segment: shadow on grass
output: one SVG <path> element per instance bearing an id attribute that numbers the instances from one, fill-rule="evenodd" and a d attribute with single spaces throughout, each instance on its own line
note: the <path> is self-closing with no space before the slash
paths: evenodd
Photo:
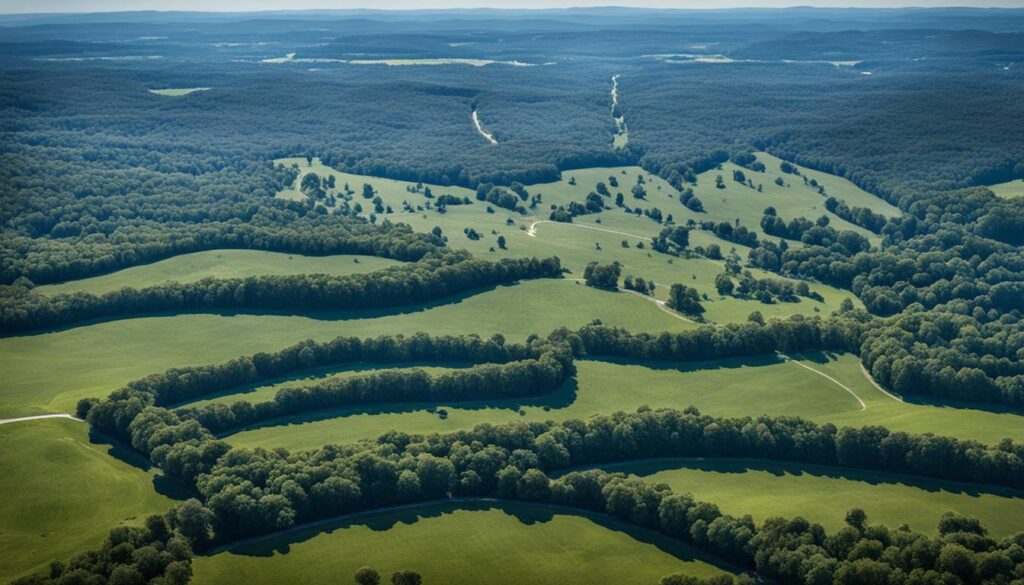
<path id="1" fill-rule="evenodd" d="M 741 568 L 670 537 L 607 515 L 576 508 L 556 505 L 480 498 L 457 501 L 428 502 L 399 509 L 365 513 L 333 521 L 319 522 L 312 526 L 293 530 L 255 542 L 239 545 L 229 550 L 231 554 L 253 557 L 270 557 L 276 554 L 288 554 L 293 545 L 298 545 L 324 534 L 330 534 L 337 530 L 363 527 L 380 532 L 389 530 L 400 524 L 410 526 L 422 521 L 429 521 L 451 515 L 458 511 L 477 512 L 498 510 L 514 518 L 521 524 L 527 527 L 550 522 L 558 515 L 583 517 L 608 530 L 622 533 L 639 542 L 657 547 L 661 551 L 685 562 L 702 561 L 725 571 L 740 572 Z M 572 542 L 573 535 L 566 533 L 566 541 Z"/>
<path id="2" fill-rule="evenodd" d="M 579 387 L 576 378 L 570 378 L 558 386 L 554 392 L 533 397 L 521 397 L 505 400 L 499 399 L 458 402 L 454 401 L 401 403 L 379 403 L 323 410 L 274 419 L 220 433 L 217 437 L 222 438 L 243 432 L 264 428 L 297 425 L 362 415 L 399 414 L 415 412 L 431 412 L 441 418 L 445 417 L 444 405 L 461 410 L 481 410 L 494 409 L 519 411 L 526 407 L 541 408 L 545 411 L 570 407 L 577 398 Z"/>
<path id="3" fill-rule="evenodd" d="M 105 448 L 105 453 L 111 457 L 142 471 L 147 472 L 156 469 L 149 459 L 129 446 L 97 431 L 90 427 L 89 434 L 89 443 L 99 448 Z M 171 499 L 181 501 L 197 496 L 190 488 L 179 480 L 165 474 L 158 469 L 152 480 L 153 487 L 156 492 Z"/>
<path id="4" fill-rule="evenodd" d="M 24 337 L 52 333 L 58 333 L 81 327 L 117 321 L 148 318 L 174 317 L 192 315 L 209 315 L 226 317 L 245 316 L 271 316 L 300 317 L 323 321 L 345 321 L 417 314 L 440 307 L 456 305 L 474 296 L 494 291 L 500 288 L 512 287 L 527 281 L 519 281 L 514 283 L 488 286 L 421 303 L 369 309 L 349 310 L 314 309 L 221 308 L 169 310 L 148 312 L 125 313 L 72 322 L 52 327 L 39 328 L 26 331 L 3 332 L 0 337 Z M 548 279 L 528 279 L 532 280 L 550 280 Z"/>
<path id="5" fill-rule="evenodd" d="M 984 411 L 988 413 L 1024 416 L 1024 405 L 1015 405 L 995 403 L 970 402 L 916 394 L 904 394 L 900 396 L 906 403 L 921 406 L 943 409 Z"/>
<path id="6" fill-rule="evenodd" d="M 685 361 L 658 360 L 596 355 L 587 355 L 583 360 L 598 361 L 617 365 L 630 366 L 640 366 L 651 370 L 668 371 L 676 371 L 682 373 L 690 373 L 698 371 L 708 371 L 730 369 L 736 369 L 746 367 L 759 367 L 775 365 L 785 363 L 783 359 L 775 354 L 757 354 L 739 357 Z"/>
<path id="7" fill-rule="evenodd" d="M 833 466 L 794 462 L 779 462 L 761 459 L 733 458 L 669 458 L 648 459 L 595 465 L 561 471 L 560 476 L 572 471 L 591 469 L 600 469 L 610 472 L 619 472 L 645 477 L 666 471 L 684 469 L 723 474 L 740 475 L 752 472 L 764 472 L 780 478 L 788 476 L 796 477 L 807 476 L 833 480 L 857 482 L 872 485 L 897 485 L 934 493 L 944 493 L 977 497 L 988 495 L 1024 499 L 1024 491 L 992 485 L 925 478 L 885 471 L 869 471 Z"/>

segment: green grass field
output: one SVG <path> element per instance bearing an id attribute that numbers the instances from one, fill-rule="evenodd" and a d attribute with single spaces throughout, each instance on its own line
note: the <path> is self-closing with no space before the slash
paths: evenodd
<path id="1" fill-rule="evenodd" d="M 305 371 L 300 374 L 280 379 L 268 384 L 242 387 L 210 395 L 201 400 L 190 401 L 187 406 L 201 406 L 209 404 L 230 404 L 243 400 L 253 403 L 272 400 L 279 390 L 286 388 L 303 387 L 316 383 L 353 377 L 370 372 L 399 372 L 412 368 L 424 371 L 433 376 L 456 371 L 461 368 L 469 367 L 474 364 L 462 364 L 455 366 L 448 364 L 441 366 L 412 362 L 388 364 L 387 368 L 365 363 L 349 364 L 345 366 L 320 368 L 313 371 Z"/>
<path id="2" fill-rule="evenodd" d="M 409 511 L 385 513 L 311 529 L 207 557 L 196 558 L 193 564 L 196 585 L 242 582 L 252 585 L 288 583 L 348 583 L 359 566 L 372 565 L 388 580 L 393 571 L 411 569 L 423 574 L 424 583 L 454 585 L 513 585 L 525 583 L 557 583 L 563 585 L 615 585 L 656 583 L 663 575 L 679 572 L 705 577 L 726 572 L 704 561 L 694 550 L 656 534 L 601 516 L 580 515 L 566 510 L 519 503 L 457 504 L 445 503 Z"/>
<path id="3" fill-rule="evenodd" d="M 551 395 L 525 400 L 450 404 L 392 404 L 319 412 L 276 421 L 272 424 L 232 434 L 226 439 L 234 445 L 267 448 L 312 449 L 328 443 L 344 443 L 377 436 L 389 428 L 421 433 L 454 431 L 487 422 L 495 424 L 520 420 L 563 420 L 619 411 L 632 411 L 644 404 L 653 408 L 684 408 L 693 404 L 706 413 L 719 416 L 796 415 L 820 422 L 832 422 L 840 426 L 881 425 L 908 432 L 929 432 L 994 443 L 1005 437 L 1024 440 L 1024 416 L 967 409 L 942 408 L 898 402 L 875 389 L 861 372 L 858 357 L 850 355 L 820 356 L 801 362 L 842 382 L 863 400 L 868 408 L 861 410 L 856 398 L 835 383 L 814 372 L 772 356 L 672 365 L 616 363 L 590 360 L 579 361 L 577 378 Z M 448 411 L 445 419 L 436 414 L 439 407 Z"/>
<path id="4" fill-rule="evenodd" d="M 157 492 L 154 485 L 155 472 L 143 470 L 109 454 L 110 445 L 90 442 L 86 424 L 65 419 L 49 419 L 0 425 L 0 528 L 0 578 L 2 582 L 42 569 L 54 560 L 66 561 L 71 555 L 99 546 L 110 529 L 119 525 L 140 523 L 147 515 L 163 513 L 174 504 L 173 500 Z"/>
<path id="5" fill-rule="evenodd" d="M 323 165 L 315 159 L 310 167 L 303 158 L 277 159 L 281 165 L 297 165 L 303 175 L 310 171 L 322 176 L 335 175 L 339 189 L 346 183 L 357 192 L 355 199 L 364 205 L 364 216 L 370 205 L 359 194 L 364 184 L 371 184 L 384 203 L 396 211 L 388 216 L 392 221 L 407 223 L 420 232 L 440 226 L 453 248 L 465 248 L 481 258 L 555 256 L 578 278 L 589 261 L 622 263 L 623 275 L 632 274 L 659 283 L 654 296 L 664 300 L 672 283 L 684 283 L 707 295 L 705 318 L 722 323 L 743 321 L 755 309 L 768 317 L 784 317 L 795 314 L 827 314 L 837 309 L 845 297 L 861 305 L 850 292 L 814 283 L 810 287 L 824 297 L 824 303 L 803 298 L 799 303 L 764 304 L 753 300 L 719 297 L 714 287 L 714 277 L 723 271 L 723 263 L 702 258 L 683 259 L 653 252 L 648 241 L 664 227 L 651 219 L 625 213 L 620 208 L 576 218 L 572 225 L 547 221 L 550 204 L 566 205 L 571 201 L 583 201 L 599 181 L 609 182 L 609 176 L 615 176 L 621 186 L 610 190 L 628 192 L 641 173 L 645 178 L 649 203 L 640 204 L 673 214 L 678 224 L 688 219 L 733 221 L 738 216 L 721 213 L 695 214 L 670 197 L 676 191 L 663 180 L 636 167 L 590 168 L 565 172 L 561 181 L 527 186 L 530 194 L 541 193 L 543 204 L 525 216 L 499 208 L 488 214 L 486 204 L 475 200 L 475 192 L 461 187 L 431 186 L 435 197 L 444 194 L 471 198 L 473 205 L 450 206 L 444 215 L 431 210 L 411 213 L 402 211 L 404 202 L 422 206 L 426 200 L 422 194 L 407 191 L 413 183 L 344 173 Z M 775 204 L 781 214 L 793 207 L 795 218 L 813 205 L 823 206 L 824 198 L 801 183 L 790 188 L 765 187 L 766 192 L 741 207 L 748 215 L 757 214 L 753 224 L 743 220 L 748 227 L 757 227 L 764 207 Z M 708 232 L 692 231 L 691 246 L 718 244 L 726 255 L 732 250 L 745 261 L 748 249 L 716 238 Z M 848 203 L 865 205 L 876 203 L 876 209 L 896 211 L 878 199 L 849 185 Z M 302 201 L 307 197 L 293 188 L 278 193 L 279 197 Z M 474 241 L 464 235 L 465 228 L 474 228 L 483 238 Z M 837 192 L 846 193 L 844 181 L 832 176 Z M 507 238 L 507 250 L 497 247 L 498 235 Z M 713 176 L 701 179 L 701 185 L 713 188 Z M 755 270 L 755 277 L 780 277 Z M 735 184 L 722 192 L 741 188 Z M 635 204 L 627 194 L 627 205 Z M 833 215 L 837 225 L 843 221 Z"/>
<path id="6" fill-rule="evenodd" d="M 50 294 L 66 293 L 82 291 L 101 294 L 126 287 L 141 288 L 171 281 L 186 283 L 209 277 L 232 278 L 262 275 L 284 275 L 321 273 L 335 275 L 342 275 L 371 272 L 400 263 L 396 261 L 372 256 L 356 255 L 339 255 L 316 257 L 250 250 L 238 250 L 220 249 L 181 255 L 150 264 L 136 266 L 105 275 L 58 284 L 40 286 L 35 290 Z"/>
<path id="7" fill-rule="evenodd" d="M 949 510 L 980 519 L 994 537 L 1008 536 L 1024 529 L 1024 493 L 973 484 L 922 480 L 916 478 L 822 466 L 787 464 L 756 460 L 714 460 L 679 459 L 675 460 L 657 460 L 601 467 L 606 470 L 638 475 L 647 481 L 667 483 L 677 493 L 692 493 L 697 499 L 715 502 L 724 513 L 736 515 L 751 514 L 757 523 L 775 515 L 789 518 L 800 516 L 821 524 L 831 531 L 843 527 L 845 511 L 857 507 L 866 510 L 870 523 L 881 523 L 893 528 L 905 523 L 918 532 L 934 533 L 941 515 Z"/>
<path id="8" fill-rule="evenodd" d="M 986 187 L 999 197 L 1008 198 L 1015 198 L 1024 197 L 1024 178 L 989 186 Z"/>
<path id="9" fill-rule="evenodd" d="M 544 335 L 561 326 L 577 328 L 599 317 L 605 323 L 638 331 L 685 330 L 694 326 L 670 315 L 637 295 L 599 291 L 565 280 L 535 280 L 447 299 L 434 304 L 388 311 L 367 311 L 309 315 L 193 314 L 132 318 L 81 326 L 58 331 L 0 339 L 0 417 L 71 411 L 79 398 L 106 395 L 130 381 L 174 367 L 217 363 L 261 351 L 274 351 L 304 339 L 326 340 L 341 335 L 364 337 L 425 331 L 435 335 L 476 333 L 487 337 L 499 332 L 511 340 L 522 340 L 532 333 Z"/>

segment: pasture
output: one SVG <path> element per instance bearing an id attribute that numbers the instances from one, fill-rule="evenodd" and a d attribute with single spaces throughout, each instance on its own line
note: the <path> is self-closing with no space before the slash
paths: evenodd
<path id="1" fill-rule="evenodd" d="M 706 577 L 725 572 L 685 545 L 605 516 L 585 514 L 574 510 L 520 503 L 482 502 L 426 505 L 407 510 L 370 514 L 298 531 L 194 560 L 194 584 L 203 585 L 238 581 L 256 585 L 290 582 L 348 582 L 358 567 L 370 564 L 387 579 L 393 571 L 413 569 L 422 574 L 425 582 L 454 585 L 543 583 L 614 585 L 625 583 L 655 583 L 664 575 L 677 572 Z"/>
<path id="2" fill-rule="evenodd" d="M 370 272 L 399 264 L 397 260 L 361 255 L 337 255 L 317 257 L 252 250 L 218 249 L 176 256 L 150 264 L 135 266 L 104 275 L 57 284 L 39 286 L 35 290 L 48 294 L 83 292 L 101 294 L 127 287 L 142 288 L 172 281 L 186 283 L 208 278 L 238 278 L 262 275 L 322 274 L 343 275 Z"/>
<path id="3" fill-rule="evenodd" d="M 345 443 L 375 437 L 391 428 L 415 433 L 448 432 L 485 423 L 574 419 L 622 411 L 634 411 L 641 406 L 678 409 L 693 405 L 709 415 L 726 416 L 791 415 L 844 426 L 881 425 L 906 432 L 929 432 L 994 443 L 1006 437 L 1024 440 L 1024 416 L 980 410 L 944 408 L 900 402 L 875 389 L 862 373 L 857 356 L 816 354 L 800 362 L 816 372 L 774 356 L 768 356 L 676 364 L 613 362 L 590 360 L 577 361 L 577 377 L 549 395 L 513 401 L 491 401 L 451 404 L 382 404 L 310 413 L 277 421 L 228 436 L 226 440 L 235 445 L 249 447 L 311 449 L 330 443 Z M 818 372 L 827 374 L 855 392 L 867 406 L 863 411 L 854 396 Z M 446 417 L 439 416 L 439 408 L 446 410 Z"/>
<path id="4" fill-rule="evenodd" d="M 676 192 L 667 182 L 636 167 L 598 167 L 566 171 L 560 181 L 526 186 L 530 194 L 541 194 L 542 204 L 523 215 L 476 200 L 474 192 L 465 188 L 430 185 L 435 198 L 444 194 L 472 200 L 470 205 L 448 206 L 444 215 L 432 210 L 402 211 L 405 203 L 422 207 L 427 200 L 422 193 L 408 191 L 414 183 L 339 172 L 314 159 L 310 166 L 305 159 L 288 158 L 275 161 L 286 166 L 296 165 L 300 171 L 296 186 L 309 171 L 324 177 L 334 174 L 339 190 L 346 184 L 357 193 L 353 201 L 362 203 L 365 216 L 373 206 L 359 195 L 364 184 L 371 185 L 386 206 L 390 206 L 395 213 L 377 216 L 409 224 L 418 232 L 440 227 L 450 247 L 466 249 L 483 258 L 558 256 L 573 278 L 580 278 L 587 263 L 594 261 L 602 263 L 620 262 L 624 275 L 640 276 L 658 283 L 654 297 L 664 300 L 672 283 L 685 283 L 707 296 L 705 318 L 718 323 L 743 322 L 752 311 L 760 311 L 766 318 L 785 317 L 795 314 L 829 314 L 847 297 L 857 306 L 861 304 L 851 292 L 813 283 L 809 287 L 823 297 L 821 302 L 803 298 L 799 303 L 764 304 L 755 300 L 719 296 L 714 287 L 714 277 L 725 269 L 722 261 L 703 258 L 678 258 L 652 251 L 650 241 L 664 226 L 646 217 L 628 213 L 608 202 L 612 209 L 575 218 L 573 224 L 548 221 L 549 206 L 584 200 L 600 181 L 609 184 L 609 177 L 616 177 L 620 187 L 610 187 L 611 192 L 626 191 L 626 205 L 658 208 L 681 224 L 687 219 L 733 221 L 738 216 L 725 213 L 694 214 L 673 197 Z M 748 200 L 746 226 L 756 228 L 765 206 L 776 205 L 782 215 L 793 206 L 793 217 L 808 213 L 805 209 L 817 204 L 824 214 L 824 198 L 801 183 L 788 190 L 774 186 L 784 195 L 762 193 L 754 203 Z M 691 231 L 691 246 L 718 244 L 725 256 L 745 260 L 749 249 L 720 239 L 709 232 Z M 648 195 L 646 203 L 637 203 L 627 193 L 638 177 L 643 175 Z M 852 200 L 862 205 L 875 203 L 884 209 L 888 205 L 867 193 L 848 192 Z M 301 201 L 307 197 L 295 187 L 277 193 L 279 197 Z M 755 278 L 781 277 L 752 269 Z M 470 239 L 465 230 L 473 229 L 481 238 Z M 506 249 L 500 248 L 497 242 L 499 235 L 506 239 Z M 877 243 L 877 236 L 854 226 L 849 227 L 871 236 Z M 713 187 L 713 178 L 700 181 Z M 831 216 L 837 226 L 844 220 Z M 837 187 L 844 180 L 832 177 Z"/>
<path id="5" fill-rule="evenodd" d="M 830 532 L 845 526 L 844 517 L 847 510 L 858 507 L 866 511 L 869 523 L 883 524 L 892 528 L 907 524 L 915 531 L 934 534 L 942 513 L 950 511 L 981 520 L 993 537 L 1000 538 L 1021 530 L 1020 518 L 1024 516 L 1024 493 L 975 484 L 927 480 L 894 474 L 876 473 L 823 466 L 789 464 L 756 460 L 666 459 L 603 466 L 604 470 L 637 475 L 646 481 L 669 484 L 675 493 L 692 493 L 697 499 L 714 502 L 725 513 L 736 515 L 751 514 L 756 522 L 778 516 L 790 518 L 800 516 L 823 525 Z"/>
<path id="6" fill-rule="evenodd" d="M 54 559 L 65 560 L 75 554 L 98 546 L 112 527 L 128 524 L 140 524 L 147 515 L 163 513 L 176 503 L 169 495 L 181 497 L 181 491 L 154 472 L 141 468 L 145 461 L 126 447 L 91 441 L 86 423 L 65 419 L 49 419 L 11 423 L 0 426 L 0 507 L 0 582 L 43 569 Z"/>
<path id="7" fill-rule="evenodd" d="M 105 396 L 127 382 L 174 367 L 217 363 L 261 351 L 274 351 L 304 339 L 326 340 L 341 335 L 362 337 L 427 331 L 434 335 L 477 333 L 484 337 L 499 333 L 511 340 L 522 340 L 532 334 L 545 334 L 559 327 L 578 328 L 596 319 L 636 331 L 683 330 L 694 327 L 637 295 L 599 291 L 567 280 L 538 280 L 456 296 L 425 305 L 390 310 L 292 314 L 242 314 L 238 313 L 182 314 L 122 319 L 21 336 L 0 338 L 0 388 L 0 416 L 16 416 L 55 412 L 71 412 L 80 398 Z"/>

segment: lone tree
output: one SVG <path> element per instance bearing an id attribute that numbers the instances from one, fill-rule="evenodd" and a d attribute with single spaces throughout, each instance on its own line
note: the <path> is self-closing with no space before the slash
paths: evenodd
<path id="1" fill-rule="evenodd" d="M 682 313 L 698 316 L 704 313 L 705 310 L 700 301 L 700 297 L 698 291 L 694 288 L 677 283 L 671 286 L 667 306 Z"/>
<path id="2" fill-rule="evenodd" d="M 618 286 L 618 282 L 621 272 L 621 266 L 617 261 L 610 264 L 601 265 L 591 261 L 584 270 L 584 275 L 585 285 L 604 290 L 617 290 Z"/>
<path id="3" fill-rule="evenodd" d="M 354 577 L 355 581 L 358 585 L 378 585 L 382 582 L 378 571 L 368 566 L 363 566 L 357 570 Z"/>
<path id="4" fill-rule="evenodd" d="M 400 572 L 395 572 L 391 578 L 391 583 L 394 585 L 422 585 L 422 579 L 421 575 L 413 571 L 402 571 Z"/>

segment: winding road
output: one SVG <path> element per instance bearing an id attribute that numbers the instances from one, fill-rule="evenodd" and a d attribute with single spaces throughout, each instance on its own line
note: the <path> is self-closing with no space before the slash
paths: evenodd
<path id="1" fill-rule="evenodd" d="M 628 129 L 625 122 L 624 116 L 616 116 L 619 101 L 618 98 L 618 81 L 619 75 L 617 74 L 612 77 L 611 100 L 611 106 L 612 114 L 616 127 L 616 136 L 613 140 L 613 148 L 620 148 L 624 147 L 628 141 Z M 622 143 L 618 143 L 620 138 Z"/>
<path id="2" fill-rule="evenodd" d="M 474 109 L 471 114 L 473 123 L 475 128 L 478 133 L 486 139 L 489 143 L 494 144 L 498 143 L 492 134 L 488 132 L 483 128 L 480 120 L 478 114 L 478 112 Z"/>

